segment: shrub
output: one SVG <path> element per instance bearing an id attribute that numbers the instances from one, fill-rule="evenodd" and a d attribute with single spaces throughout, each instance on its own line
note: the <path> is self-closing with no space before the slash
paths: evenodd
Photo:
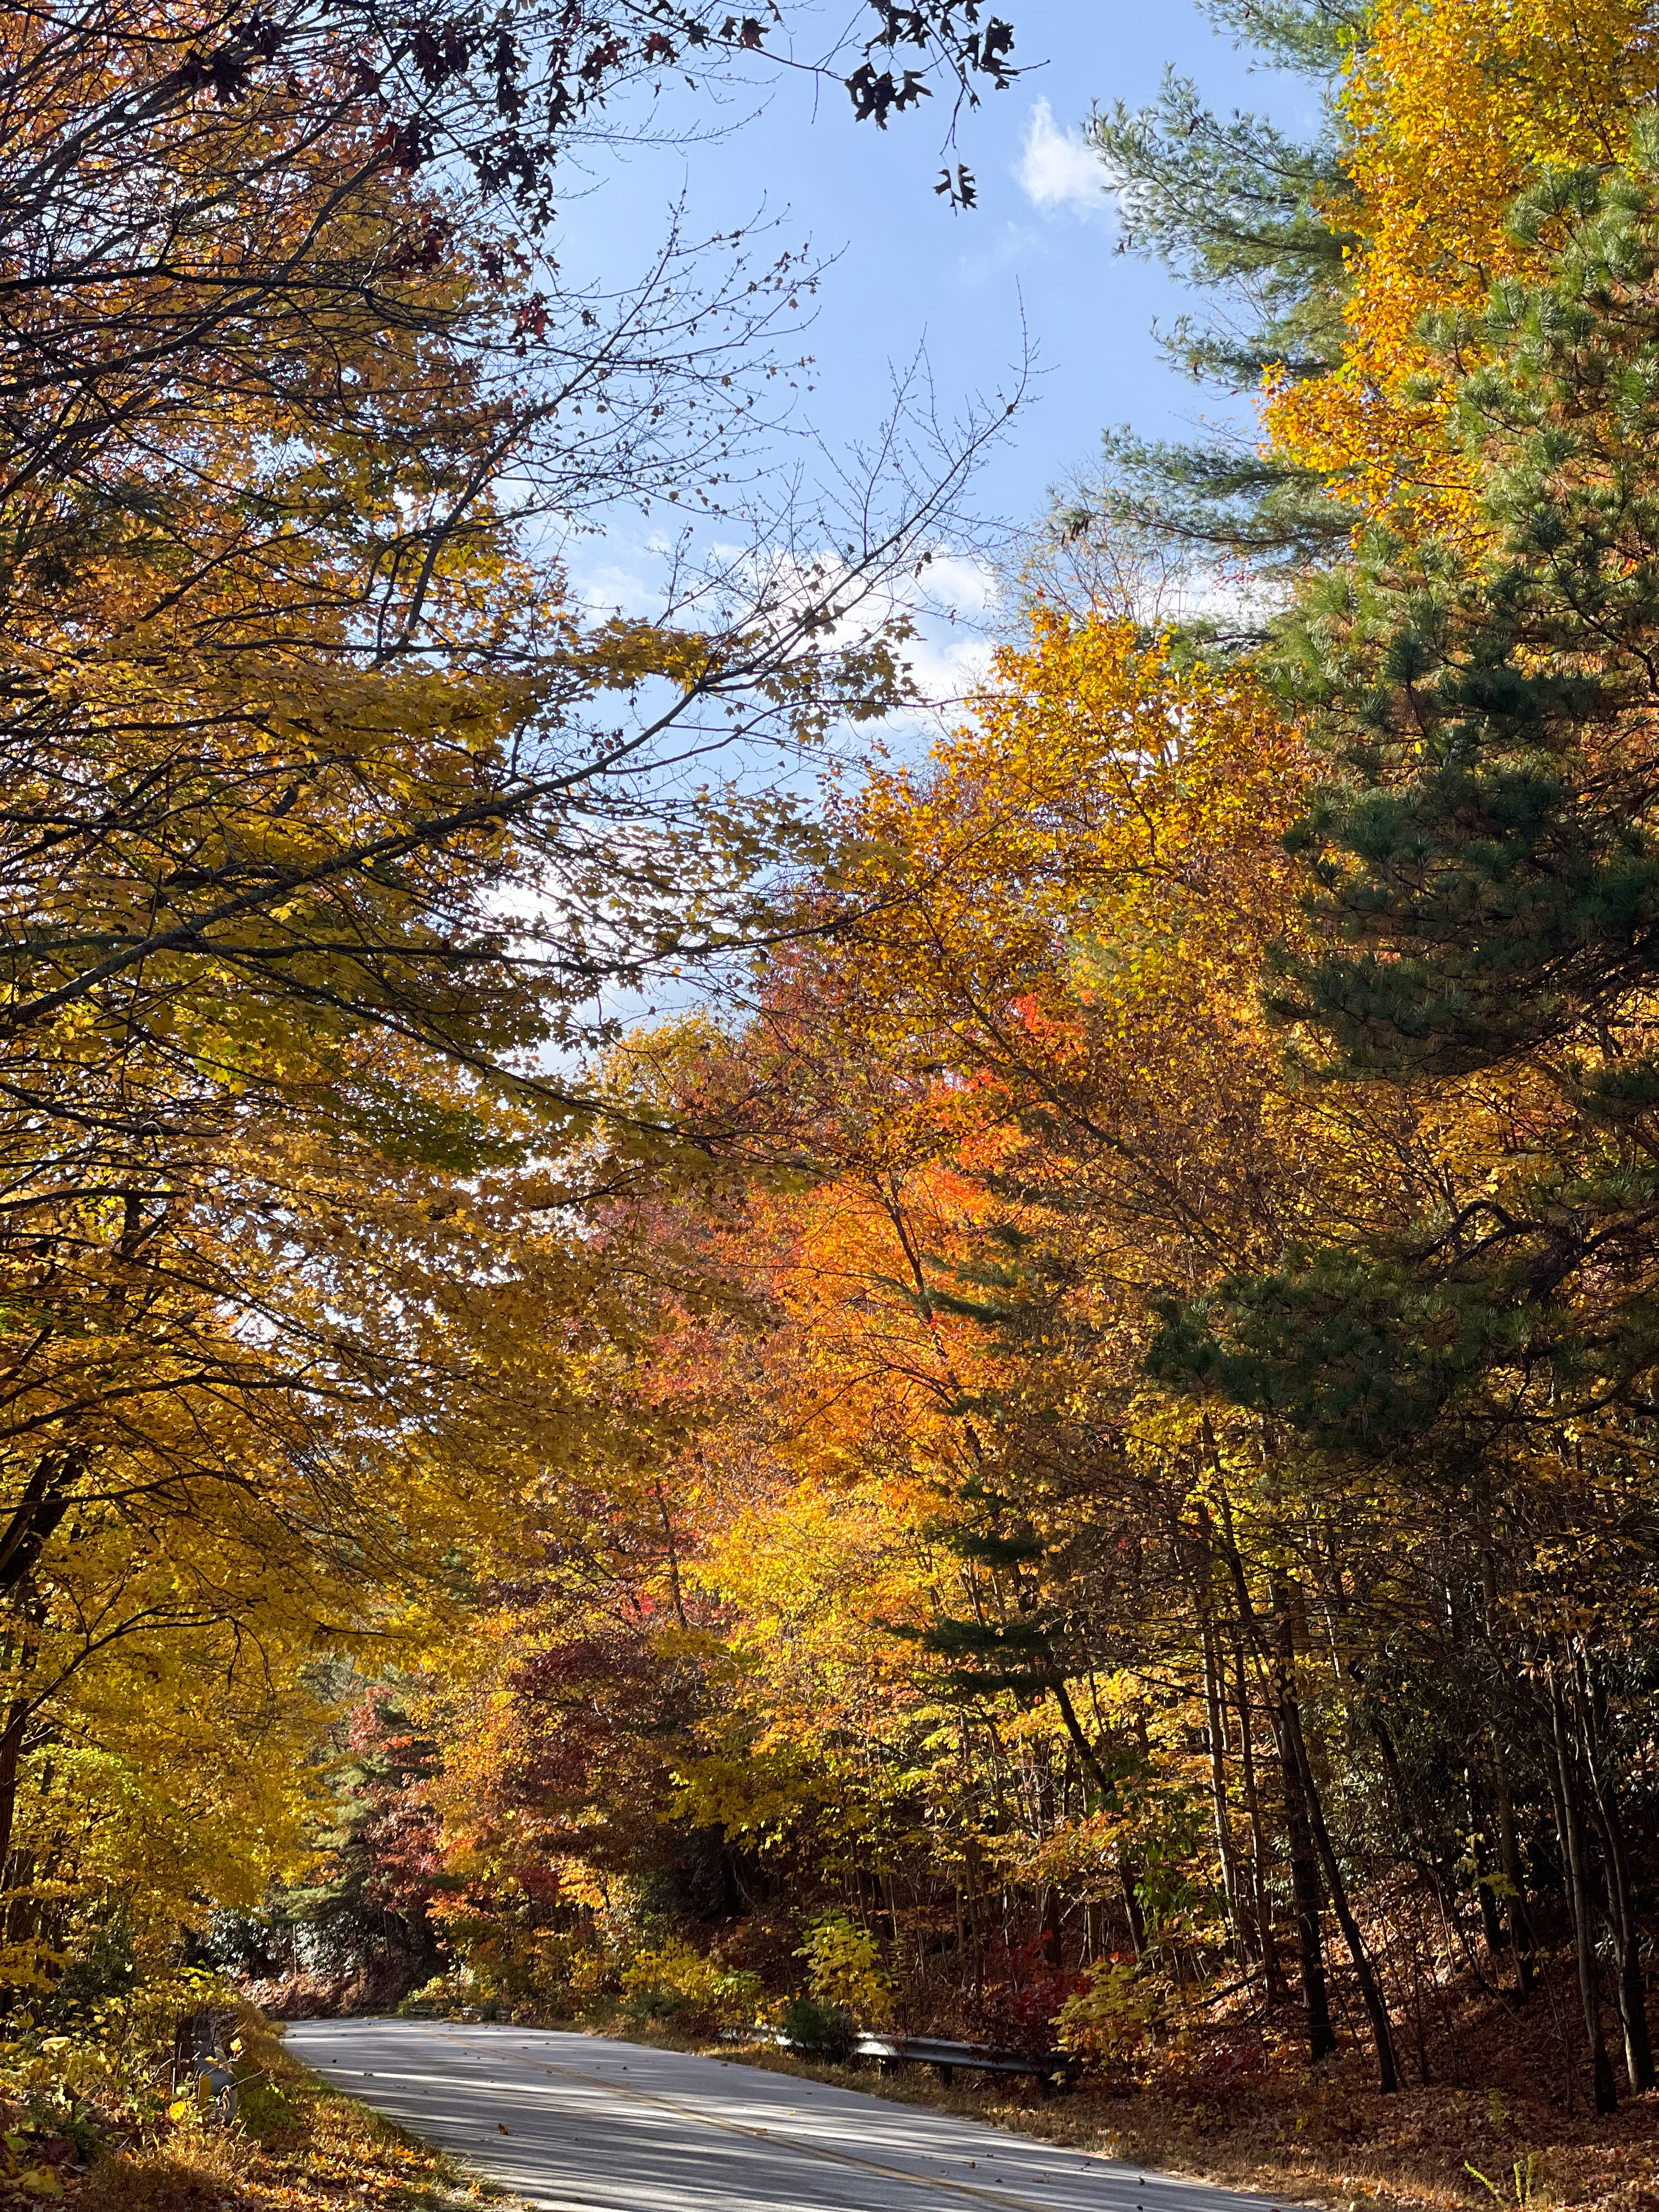
<path id="1" fill-rule="evenodd" d="M 796 2046 L 842 2059 L 850 2054 L 858 2031 L 852 2014 L 843 2006 L 830 2003 L 814 1996 L 803 1995 L 794 1997 L 784 2011 L 781 2025 L 784 2036 Z"/>
<path id="2" fill-rule="evenodd" d="M 264 2143 L 283 2145 L 298 2140 L 302 2130 L 299 2112 L 294 2098 L 266 2075 L 256 2074 L 240 2086 L 237 2112 L 238 2123 L 246 2133 Z"/>
<path id="3" fill-rule="evenodd" d="M 884 1966 L 878 1940 L 843 1914 L 827 1915 L 812 1924 L 796 1955 L 807 1960 L 811 1995 L 830 2006 L 843 2008 L 859 2021 L 876 2027 L 891 2023 L 894 2011 L 893 1982 Z"/>
<path id="4" fill-rule="evenodd" d="M 760 1976 L 751 1972 L 724 1970 L 682 1940 L 670 1936 L 652 1949 L 641 1951 L 623 1971 L 621 1978 L 628 2008 L 636 2018 L 678 2021 L 689 2027 L 745 2026 L 754 2021 L 761 1991 Z"/>
<path id="5" fill-rule="evenodd" d="M 1058 2014 L 1058 2041 L 1063 2049 L 1084 2057 L 1103 2071 L 1124 2070 L 1144 2049 L 1163 2008 L 1164 1992 L 1158 1982 L 1141 1975 L 1133 1966 L 1119 1963 L 1096 1973 L 1091 1985 L 1066 1997 Z"/>
<path id="6" fill-rule="evenodd" d="M 171 2115 L 175 2028 L 179 2021 L 205 2011 L 240 2014 L 237 1994 L 210 1972 L 189 1968 L 142 1978 L 124 1995 L 107 1995 L 80 2006 L 41 2006 L 61 2015 L 43 2024 L 24 2008 L 12 2017 L 9 2038 L 0 2044 L 0 2105 L 4 2106 L 12 2165 L 29 2166 L 28 2144 L 34 2140 L 66 2139 L 86 2158 L 107 2139 L 164 2127 Z"/>

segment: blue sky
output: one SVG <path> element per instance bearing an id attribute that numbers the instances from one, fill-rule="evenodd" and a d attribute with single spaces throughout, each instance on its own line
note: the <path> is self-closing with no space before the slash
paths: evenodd
<path id="1" fill-rule="evenodd" d="M 607 157 L 592 194 L 565 208 L 562 243 L 579 260 L 617 266 L 648 248 L 675 194 L 685 191 L 690 228 L 730 229 L 765 204 L 790 242 L 831 257 L 806 343 L 815 360 L 815 387 L 797 414 L 835 448 L 868 434 L 887 407 L 891 369 L 924 344 L 944 407 L 1004 385 L 1028 334 L 1040 371 L 1033 392 L 981 480 L 978 496 L 986 510 L 1020 522 L 1041 508 L 1048 485 L 1093 455 L 1102 428 L 1129 421 L 1146 433 L 1181 433 L 1215 404 L 1165 367 L 1150 335 L 1152 320 L 1178 313 L 1184 297 L 1157 267 L 1119 252 L 1114 210 L 1078 132 L 1093 101 L 1152 100 L 1166 62 L 1193 76 L 1212 106 L 1266 107 L 1283 122 L 1315 122 L 1312 88 L 1259 70 L 1187 0 L 1152 6 L 1119 0 L 1005 0 L 1024 74 L 961 118 L 953 160 L 964 160 L 978 179 L 978 208 L 956 214 L 933 191 L 945 151 L 939 100 L 894 120 L 885 133 L 854 122 L 844 91 L 788 76 L 769 89 L 727 97 L 723 133 L 711 143 Z M 588 567 L 593 579 L 627 568 L 626 544 L 616 541 Z"/>
<path id="2" fill-rule="evenodd" d="M 1103 428 L 1128 422 L 1147 434 L 1180 434 L 1204 415 L 1206 396 L 1166 368 L 1150 333 L 1154 319 L 1171 319 L 1188 298 L 1158 268 L 1117 251 L 1115 211 L 1079 131 L 1093 102 L 1152 100 L 1167 62 L 1194 76 L 1210 106 L 1265 109 L 1286 125 L 1316 124 L 1312 88 L 1260 72 L 1186 0 L 1152 6 L 1112 0 L 1000 0 L 1015 26 L 1021 76 L 962 118 L 951 161 L 964 161 L 977 178 L 978 207 L 956 215 L 933 190 L 945 154 L 937 102 L 894 120 L 886 133 L 854 123 L 844 90 L 786 75 L 764 93 L 729 94 L 712 142 L 605 151 L 592 161 L 591 190 L 561 208 L 559 254 L 568 275 L 622 282 L 647 260 L 676 197 L 685 194 L 687 234 L 732 230 L 765 206 L 789 243 L 830 258 L 805 343 L 815 360 L 814 384 L 777 451 L 781 468 L 811 453 L 799 434 L 811 429 L 831 453 L 869 437 L 889 408 L 892 371 L 925 345 L 942 412 L 1006 385 L 1028 338 L 1041 373 L 975 489 L 981 510 L 1018 525 L 1036 516 L 1050 484 L 1095 457 Z M 987 660 L 988 571 L 963 560 L 935 569 L 961 619 L 929 619 L 911 658 L 923 690 L 951 720 Z M 655 523 L 620 517 L 605 536 L 570 548 L 573 580 L 592 606 L 653 611 Z M 926 744 L 939 726 L 924 714 L 886 726 L 885 738 L 901 752 Z M 703 95 L 676 101 L 673 125 L 708 115 Z M 691 982 L 660 986 L 648 996 L 661 1006 L 697 994 Z M 628 1018 L 646 1006 L 625 995 L 607 1006 Z"/>

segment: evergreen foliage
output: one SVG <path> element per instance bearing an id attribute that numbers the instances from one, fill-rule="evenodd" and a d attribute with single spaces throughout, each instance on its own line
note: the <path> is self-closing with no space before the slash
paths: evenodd
<path id="1" fill-rule="evenodd" d="M 1293 380 L 1327 374 L 1343 356 L 1348 256 L 1358 240 L 1343 212 L 1353 198 L 1334 118 L 1313 140 L 1297 141 L 1261 113 L 1217 114 L 1189 77 L 1170 69 L 1156 102 L 1136 111 L 1121 102 L 1095 112 L 1088 132 L 1118 196 L 1121 247 L 1158 260 L 1182 283 L 1216 298 L 1212 314 L 1181 317 L 1161 340 L 1167 356 L 1196 382 L 1229 398 L 1255 395 L 1269 370 Z M 1353 524 L 1330 472 L 1259 450 L 1249 430 L 1184 444 L 1148 440 L 1125 428 L 1108 433 L 1093 515 L 1076 499 L 1060 501 L 1055 520 L 1061 530 L 1130 526 L 1166 540 L 1182 560 L 1236 556 L 1271 574 L 1334 555 Z M 1291 0 L 1261 7 L 1248 0 L 1214 0 L 1211 17 L 1273 66 L 1310 79 L 1328 105 L 1364 31 L 1364 9 L 1348 0 Z"/>
<path id="2" fill-rule="evenodd" d="M 1644 1112 L 1655 1081 L 1641 1006 L 1659 957 L 1659 854 L 1653 850 L 1653 642 L 1659 623 L 1659 224 L 1650 167 L 1547 175 L 1515 210 L 1514 231 L 1526 243 L 1565 232 L 1547 283 L 1501 284 L 1483 317 L 1441 325 L 1432 340 L 1455 386 L 1453 432 L 1481 481 L 1483 530 L 1473 552 L 1440 538 L 1413 545 L 1373 535 L 1357 563 L 1317 582 L 1280 640 L 1279 663 L 1291 696 L 1312 710 L 1347 774 L 1324 791 L 1291 841 L 1319 882 L 1317 954 L 1284 957 L 1281 1011 L 1330 1032 L 1344 1069 L 1403 1077 L 1470 1072 L 1555 1045 L 1583 1054 L 1584 1092 L 1611 1115 Z M 1642 154 L 1659 154 L 1659 137 L 1642 125 Z"/>

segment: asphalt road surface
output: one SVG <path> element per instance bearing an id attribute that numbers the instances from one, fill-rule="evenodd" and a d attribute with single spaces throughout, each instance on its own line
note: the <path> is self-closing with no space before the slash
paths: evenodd
<path id="1" fill-rule="evenodd" d="M 1267 2202 L 999 2132 L 969 2121 L 730 2062 L 565 2033 L 492 2025 L 373 2019 L 293 2023 L 287 2045 L 325 2079 L 548 2212 L 924 2212 L 995 2206 L 1053 2212 L 1267 2212 Z"/>

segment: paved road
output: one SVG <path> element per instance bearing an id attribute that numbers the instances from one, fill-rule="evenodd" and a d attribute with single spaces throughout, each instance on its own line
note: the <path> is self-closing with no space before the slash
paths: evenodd
<path id="1" fill-rule="evenodd" d="M 327 2080 L 550 2212 L 967 2212 L 987 2205 L 1047 2212 L 1267 2212 L 1267 2202 L 1020 2138 L 951 2117 L 738 2063 L 560 2032 L 429 2021 L 358 2020 L 294 2023 L 287 2031 L 288 2047 Z"/>

